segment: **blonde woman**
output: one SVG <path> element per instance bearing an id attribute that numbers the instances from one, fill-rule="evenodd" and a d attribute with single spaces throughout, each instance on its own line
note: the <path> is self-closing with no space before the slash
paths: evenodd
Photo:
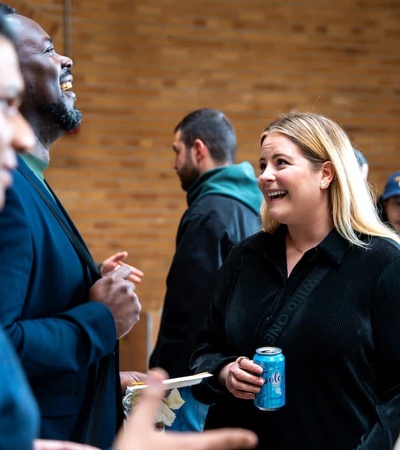
<path id="1" fill-rule="evenodd" d="M 400 430 L 400 278 L 398 274 L 400 262 L 400 238 L 378 218 L 371 195 L 359 169 L 353 147 L 346 133 L 333 121 L 321 115 L 310 113 L 291 113 L 277 118 L 262 132 L 261 145 L 259 187 L 264 197 L 262 209 L 263 230 L 238 244 L 231 252 L 220 271 L 218 285 L 204 332 L 191 360 L 193 370 L 211 372 L 215 375 L 193 388 L 195 397 L 210 405 L 205 429 L 239 425 L 257 432 L 260 449 L 293 450 L 298 448 L 343 450 L 360 449 L 391 450 Z M 265 346 L 281 347 L 286 360 L 286 405 L 277 410 L 266 412 L 256 408 L 252 401 L 262 385 L 261 367 L 251 361 L 256 349 Z"/>

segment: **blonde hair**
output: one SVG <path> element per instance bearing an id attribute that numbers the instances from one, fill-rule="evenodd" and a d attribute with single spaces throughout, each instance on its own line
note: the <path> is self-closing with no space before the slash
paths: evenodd
<path id="1" fill-rule="evenodd" d="M 329 187 L 329 192 L 333 222 L 336 229 L 345 239 L 358 246 L 366 247 L 368 244 L 361 240 L 358 233 L 389 238 L 400 243 L 398 235 L 381 221 L 377 212 L 371 189 L 361 174 L 353 147 L 346 133 L 335 122 L 324 116 L 314 113 L 291 112 L 280 116 L 266 127 L 261 136 L 261 144 L 268 134 L 273 131 L 283 134 L 298 146 L 305 158 L 309 160 L 315 169 L 320 168 L 325 161 L 331 161 L 335 170 L 335 176 Z M 269 218 L 266 204 L 264 199 L 261 208 L 261 214 L 263 229 L 269 232 L 274 232 L 280 224 Z"/>

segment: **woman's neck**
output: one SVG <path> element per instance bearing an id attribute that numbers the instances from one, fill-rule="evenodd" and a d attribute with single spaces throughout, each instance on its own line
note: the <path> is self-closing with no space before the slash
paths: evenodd
<path id="1" fill-rule="evenodd" d="M 303 254 L 308 250 L 318 245 L 330 232 L 334 227 L 332 219 L 323 223 L 319 224 L 315 224 L 311 226 L 287 226 L 288 230 L 286 242 L 286 247 L 293 247 L 298 253 Z"/>

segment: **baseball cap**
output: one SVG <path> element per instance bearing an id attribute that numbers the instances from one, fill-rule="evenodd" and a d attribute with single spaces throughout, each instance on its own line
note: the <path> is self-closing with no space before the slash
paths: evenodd
<path id="1" fill-rule="evenodd" d="M 361 167 L 366 164 L 368 164 L 368 163 L 365 157 L 361 151 L 355 148 L 354 147 L 354 151 L 359 165 Z"/>
<path id="2" fill-rule="evenodd" d="M 396 171 L 398 172 L 393 173 L 387 181 L 384 190 L 383 194 L 381 196 L 381 201 L 385 201 L 390 198 L 396 196 L 400 196 L 400 171 Z"/>

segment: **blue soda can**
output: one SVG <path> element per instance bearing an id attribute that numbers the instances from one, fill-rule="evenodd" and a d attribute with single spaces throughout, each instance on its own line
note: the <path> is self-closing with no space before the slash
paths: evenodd
<path id="1" fill-rule="evenodd" d="M 257 408 L 264 411 L 270 411 L 278 409 L 285 405 L 285 359 L 280 348 L 274 347 L 261 347 L 256 350 L 256 353 L 253 358 L 253 363 L 260 365 L 263 369 L 261 376 L 264 380 L 264 384 L 259 393 L 255 395 L 254 403 Z"/>

